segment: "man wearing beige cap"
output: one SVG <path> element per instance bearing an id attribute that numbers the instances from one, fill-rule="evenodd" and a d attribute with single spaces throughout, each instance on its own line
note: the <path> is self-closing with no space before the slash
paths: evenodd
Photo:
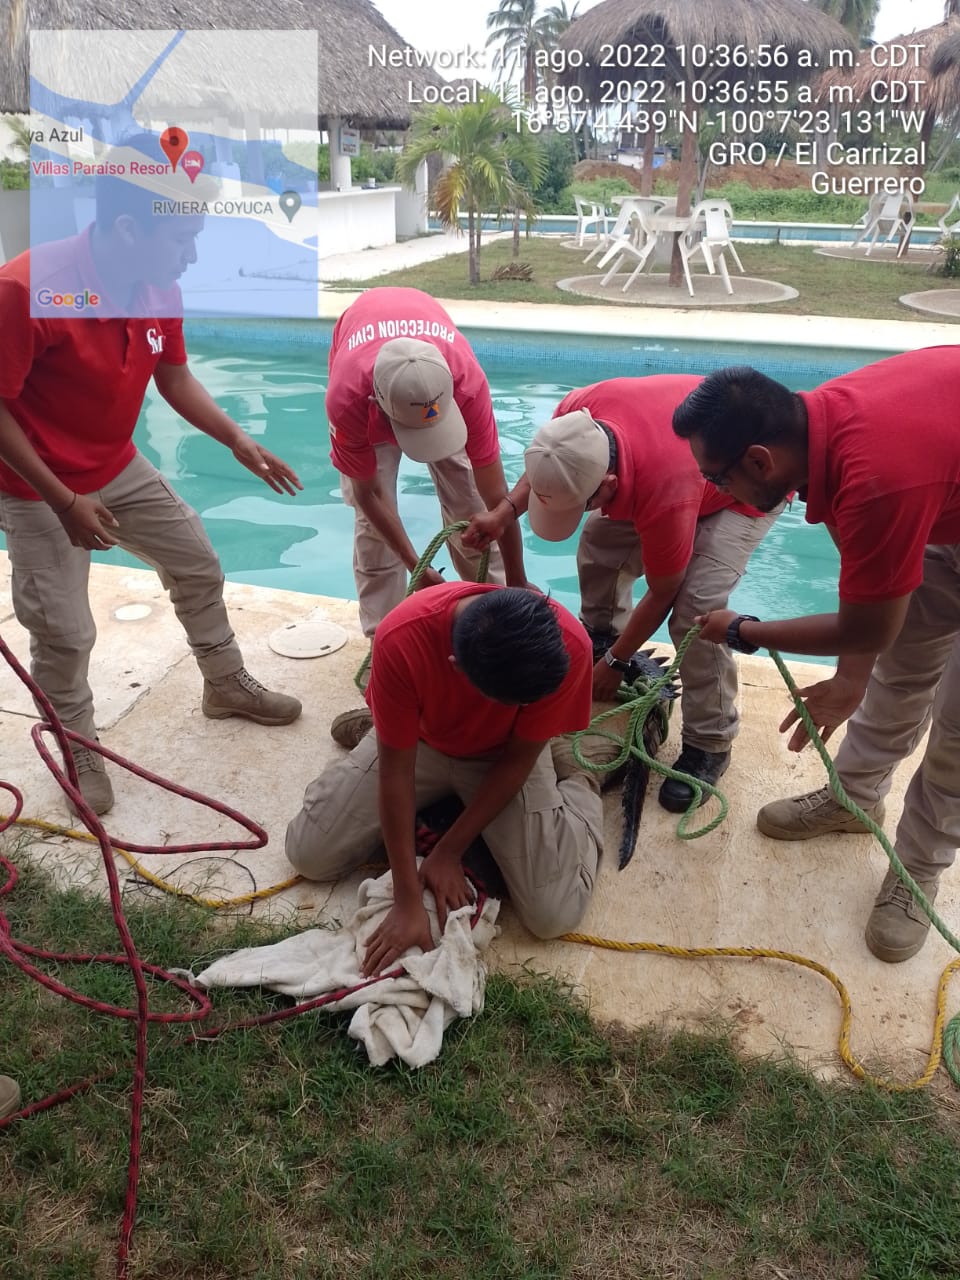
<path id="1" fill-rule="evenodd" d="M 402 454 L 428 467 L 436 488 L 444 525 L 468 518 L 481 507 L 494 508 L 507 494 L 489 386 L 473 352 L 444 309 L 430 296 L 416 289 L 384 287 L 367 290 L 341 315 L 333 332 L 325 408 L 330 426 L 332 461 L 340 473 L 344 500 L 355 509 L 354 568 L 363 632 L 371 637 L 380 621 L 404 596 L 409 575 L 424 548 L 413 546 L 397 511 L 397 475 Z M 490 580 L 524 585 L 521 543 L 518 529 L 512 524 L 502 535 L 500 551 L 491 555 Z M 458 535 L 447 544 L 459 577 L 476 581 L 481 552 L 464 547 Z M 443 580 L 432 568 L 422 577 L 420 586 L 436 585 Z"/>
<path id="2" fill-rule="evenodd" d="M 594 698 L 613 699 L 631 656 L 669 616 L 670 637 L 677 646 L 709 600 L 723 601 L 709 608 L 723 608 L 754 550 L 783 506 L 767 515 L 741 503 L 703 478 L 689 454 L 678 448 L 672 425 L 673 410 L 702 379 L 685 375 L 613 379 L 573 391 L 559 404 L 554 419 L 538 430 L 525 454 L 525 475 L 495 511 L 475 517 L 464 538 L 478 548 L 526 509 L 534 532 L 548 541 L 561 541 L 575 534 L 585 511 L 591 512 L 580 537 L 577 559 L 581 596 L 581 617 L 594 643 Z M 736 664 L 728 650 L 693 644 L 681 664 L 683 748 L 673 768 L 713 785 L 726 770 L 738 727 Z M 659 801 L 669 811 L 684 812 L 695 795 L 690 786 L 667 778 L 660 788 Z M 634 607 L 633 584 L 643 574 L 647 591 Z"/>

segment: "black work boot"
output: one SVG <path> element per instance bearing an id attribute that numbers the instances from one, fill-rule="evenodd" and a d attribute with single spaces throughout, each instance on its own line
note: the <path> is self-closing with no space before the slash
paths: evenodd
<path id="1" fill-rule="evenodd" d="M 684 745 L 680 755 L 672 767 L 675 771 L 682 772 L 714 786 L 727 769 L 731 758 L 730 750 L 719 753 L 708 752 L 691 746 Z M 688 809 L 694 797 L 694 790 L 689 784 L 667 777 L 662 784 L 659 793 L 659 804 L 669 812 L 682 813 Z M 700 802 L 701 806 L 709 797 L 709 793 L 703 791 Z"/>
<path id="2" fill-rule="evenodd" d="M 603 630 L 592 627 L 581 621 L 590 639 L 593 647 L 593 656 L 594 662 L 598 662 L 619 637 L 619 633 L 612 630 Z"/>

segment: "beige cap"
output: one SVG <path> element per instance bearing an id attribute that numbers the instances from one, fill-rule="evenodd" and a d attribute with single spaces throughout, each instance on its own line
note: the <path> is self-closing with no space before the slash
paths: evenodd
<path id="1" fill-rule="evenodd" d="M 404 453 L 415 461 L 427 463 L 446 459 L 464 448 L 467 438 L 466 424 L 453 396 L 453 378 L 442 353 L 430 343 L 415 339 L 397 338 L 384 343 L 377 355 L 373 372 L 374 394 L 381 408 L 390 420 L 398 444 Z"/>
<path id="2" fill-rule="evenodd" d="M 574 533 L 584 513 L 586 503 L 599 487 L 609 469 L 609 442 L 605 432 L 586 410 L 582 409 L 553 419 L 538 430 L 525 453 L 525 472 L 531 487 L 528 508 L 529 523 L 534 532 L 545 540 L 562 541 Z"/>

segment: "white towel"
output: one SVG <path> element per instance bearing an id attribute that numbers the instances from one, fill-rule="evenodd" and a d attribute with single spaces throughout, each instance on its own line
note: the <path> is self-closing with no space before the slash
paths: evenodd
<path id="1" fill-rule="evenodd" d="M 357 1009 L 347 1032 L 363 1044 L 373 1065 L 382 1065 L 396 1055 L 414 1068 L 431 1061 L 439 1054 L 443 1033 L 456 1016 L 463 1017 L 482 1011 L 487 970 L 482 957 L 498 930 L 495 923 L 500 904 L 495 898 L 486 900 L 475 928 L 471 929 L 472 905 L 450 913 L 441 939 L 433 895 L 425 890 L 424 899 L 436 948 L 425 953 L 418 947 L 410 948 L 392 968 L 402 965 L 406 974 L 363 987 L 324 1007 L 331 1010 Z M 340 930 L 311 929 L 269 946 L 243 949 L 218 960 L 195 978 L 198 986 L 264 986 L 302 1001 L 330 992 L 353 987 L 366 981 L 359 968 L 368 940 L 393 905 L 392 875 L 388 872 L 377 879 L 364 881 L 358 889 L 358 907 L 351 919 Z"/>

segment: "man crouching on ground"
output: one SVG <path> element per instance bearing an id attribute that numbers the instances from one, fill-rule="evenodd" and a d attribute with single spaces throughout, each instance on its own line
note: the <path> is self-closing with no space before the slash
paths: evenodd
<path id="1" fill-rule="evenodd" d="M 441 933 L 448 913 L 473 900 L 460 860 L 471 842 L 481 833 L 503 876 L 519 918 L 538 937 L 554 937 L 575 927 L 589 903 L 602 844 L 602 811 L 599 780 L 573 762 L 570 740 L 550 741 L 560 735 L 586 728 L 591 716 L 592 647 L 583 626 L 561 605 L 529 590 L 472 583 L 451 583 L 416 592 L 391 611 L 377 629 L 367 692 L 374 728 L 347 757 L 331 765 L 306 790 L 303 808 L 286 829 L 286 856 L 299 873 L 312 880 L 333 880 L 351 872 L 385 844 L 393 879 L 395 905 L 370 941 L 362 969 L 369 975 L 384 970 L 413 945 L 429 951 L 434 945 L 421 892 L 428 887 L 435 897 Z M 418 868 L 415 852 L 416 811 L 454 793 L 466 808 Z"/>

